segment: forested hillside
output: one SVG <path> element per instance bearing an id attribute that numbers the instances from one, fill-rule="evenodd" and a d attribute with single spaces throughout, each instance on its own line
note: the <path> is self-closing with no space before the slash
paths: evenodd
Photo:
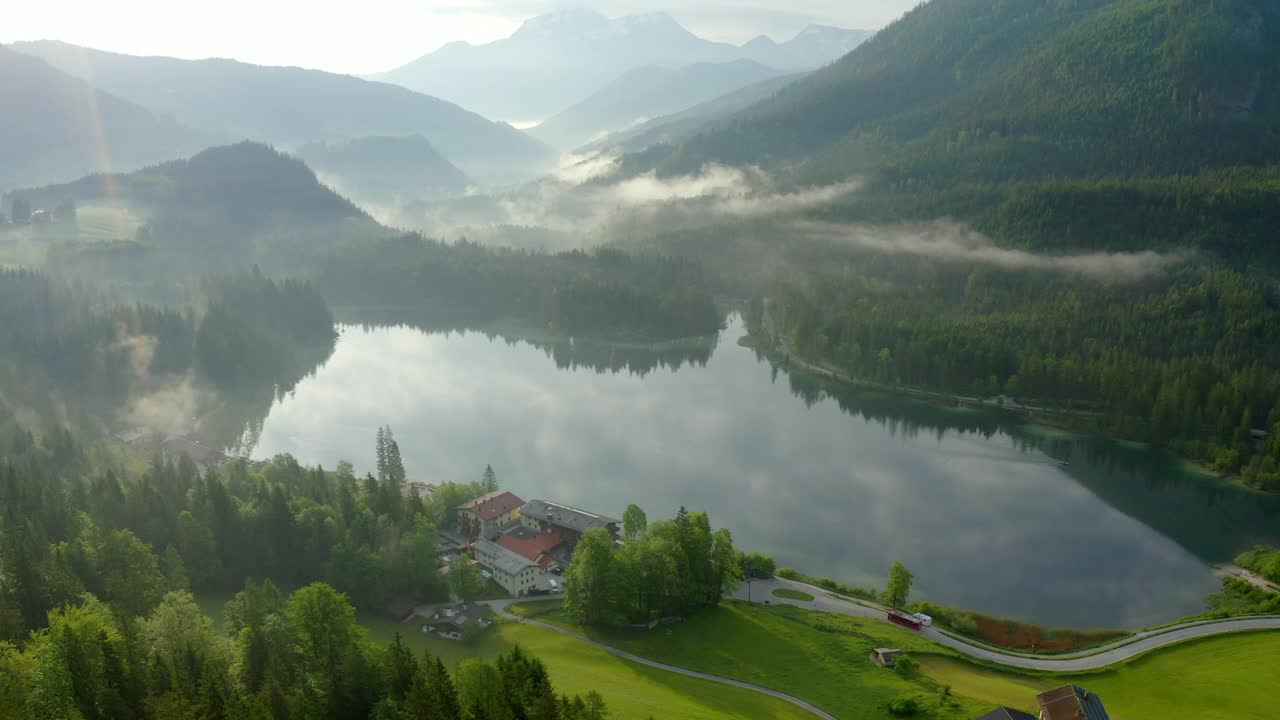
<path id="1" fill-rule="evenodd" d="M 360 138 L 338 143 L 311 143 L 298 148 L 295 154 L 310 167 L 338 186 L 344 194 L 355 199 L 378 202 L 393 202 L 399 198 L 430 198 L 460 195 L 466 191 L 471 182 L 462 171 L 452 164 L 424 137 L 415 135 L 403 137 L 377 136 Z"/>
<path id="2" fill-rule="evenodd" d="M 1280 158 L 1276 119 L 1280 113 L 1280 7 L 1238 0 L 1207 3 L 1191 0 L 1075 0 L 1053 3 L 1019 0 L 994 4 L 980 0 L 933 0 L 912 11 L 842 59 L 716 128 L 686 142 L 660 169 L 682 173 L 710 161 L 790 163 L 830 148 L 812 171 L 883 172 L 885 182 L 941 186 L 958 181 L 1095 175 L 1174 174 L 1239 164 L 1261 165 Z"/>
<path id="3" fill-rule="evenodd" d="M 37 59 L 0 47 L 0 95 L 3 99 L 4 119 L 0 126 L 0 192 L 22 186 L 66 181 L 89 173 L 131 169 L 193 152 L 208 143 L 210 137 L 167 118 L 156 116 L 147 109 L 108 94 Z"/>
<path id="4" fill-rule="evenodd" d="M 777 343 L 849 376 L 875 383 L 933 389 L 978 397 L 1009 396 L 1009 403 L 1068 411 L 1077 427 L 1164 446 L 1227 473 L 1243 473 L 1246 481 L 1264 489 L 1280 489 L 1280 301 L 1273 284 L 1232 272 L 1181 269 L 1130 283 L 1107 283 L 1055 271 L 1009 270 L 963 264 L 932 264 L 912 258 L 862 257 L 859 271 L 809 273 L 802 279 L 780 280 L 771 290 L 769 307 L 754 306 L 754 332 L 764 343 Z"/>
<path id="5" fill-rule="evenodd" d="M 296 269 L 301 258 L 318 255 L 335 246 L 375 238 L 389 233 L 351 202 L 320 183 L 305 163 L 262 144 L 246 142 L 205 150 L 186 160 L 176 160 L 128 174 L 93 175 L 71 183 L 14 192 L 10 198 L 26 200 L 32 207 L 55 207 L 68 200 L 78 204 L 126 205 L 148 219 L 134 237 L 119 237 L 117 243 L 63 244 L 50 248 L 50 264 L 87 276 L 148 281 L 165 274 L 199 275 L 212 271 L 232 271 L 256 263 L 276 271 Z"/>
<path id="6" fill-rule="evenodd" d="M 509 318 L 523 320 L 564 334 L 662 339 L 712 334 L 721 326 L 721 315 L 707 289 L 702 269 L 695 264 L 658 257 L 634 256 L 612 250 L 550 254 L 488 248 L 471 243 L 446 244 L 412 235 L 372 245 L 328 259 L 317 273 L 317 282 L 336 304 L 390 306 L 428 311 L 476 324 Z"/>

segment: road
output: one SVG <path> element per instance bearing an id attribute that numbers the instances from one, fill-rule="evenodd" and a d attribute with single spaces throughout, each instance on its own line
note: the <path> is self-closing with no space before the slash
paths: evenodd
<path id="1" fill-rule="evenodd" d="M 975 645 L 943 632 L 935 627 L 923 628 L 920 633 L 932 640 L 971 657 L 1011 667 L 1058 672 L 1073 672 L 1098 669 L 1127 660 L 1154 649 L 1196 638 L 1235 632 L 1262 630 L 1280 630 L 1280 616 L 1260 616 L 1227 620 L 1194 621 L 1141 632 L 1100 647 L 1079 652 L 1049 656 L 1000 651 Z M 749 591 L 751 601 L 793 605 L 803 608 L 881 620 L 885 619 L 885 608 L 877 605 L 865 605 L 831 596 L 822 588 L 781 578 L 774 578 L 769 580 L 755 581 Z M 773 596 L 772 591 L 779 588 L 798 590 L 814 596 L 814 601 L 795 600 Z M 744 583 L 733 596 L 738 599 L 748 600 L 748 589 Z"/>
<path id="2" fill-rule="evenodd" d="M 1195 638 L 1236 632 L 1280 629 L 1280 615 L 1220 621 L 1196 621 L 1138 633 L 1110 644 L 1078 653 L 1046 656 L 1000 651 L 974 645 L 932 627 L 921 629 L 922 635 L 968 656 L 1011 667 L 1060 672 L 1074 672 L 1097 669 L 1130 659 L 1151 650 Z M 816 586 L 781 578 L 774 578 L 741 585 L 733 598 L 763 604 L 786 604 L 808 609 L 886 621 L 884 607 L 837 598 Z M 835 716 L 804 700 L 767 687 L 650 660 L 604 644 L 565 628 L 510 613 L 507 607 L 521 599 L 479 601 L 504 618 L 533 625 L 582 641 L 620 658 L 646 666 L 694 678 L 762 693 L 795 705 L 825 720 L 838 720 Z M 813 601 L 797 600 L 773 596 L 773 590 L 783 588 L 797 590 L 813 596 Z M 435 606 L 423 605 L 414 609 L 418 615 L 429 615 Z M 564 595 L 549 595 L 536 598 L 540 600 L 563 599 Z"/>
<path id="3" fill-rule="evenodd" d="M 694 678 L 762 693 L 795 705 L 825 720 L 837 720 L 839 719 L 816 706 L 798 698 L 763 686 L 661 663 L 638 656 L 601 643 L 568 629 L 533 619 L 520 617 L 509 612 L 506 606 L 519 601 L 510 599 L 503 600 L 482 601 L 500 616 L 520 622 L 536 625 L 542 628 L 577 639 L 626 660 L 650 667 Z M 562 594 L 538 597 L 538 599 L 554 599 L 563 598 Z"/>

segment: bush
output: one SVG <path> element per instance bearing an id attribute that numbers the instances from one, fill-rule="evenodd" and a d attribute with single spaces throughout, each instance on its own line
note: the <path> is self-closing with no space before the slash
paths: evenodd
<path id="1" fill-rule="evenodd" d="M 919 672 L 920 667 L 917 661 L 906 655 L 901 655 L 894 661 L 894 671 L 900 676 L 906 679 L 914 678 Z"/>
<path id="2" fill-rule="evenodd" d="M 919 699 L 913 696 L 903 696 L 893 699 L 888 705 L 888 709 L 891 714 L 898 717 L 906 717 L 913 716 L 919 713 L 922 708 Z"/>

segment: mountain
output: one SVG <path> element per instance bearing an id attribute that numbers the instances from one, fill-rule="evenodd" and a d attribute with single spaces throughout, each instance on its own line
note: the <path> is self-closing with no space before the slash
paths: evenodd
<path id="1" fill-rule="evenodd" d="M 50 259 L 66 269 L 143 278 L 159 273 L 205 273 L 257 264 L 280 271 L 295 272 L 308 260 L 339 246 L 383 236 L 388 232 L 346 198 L 325 187 L 302 161 L 258 143 L 246 142 L 210 148 L 187 159 L 172 161 L 128 173 L 90 175 L 74 182 L 11 192 L 8 197 L 25 199 L 34 207 L 55 207 L 67 199 L 79 206 L 120 204 L 147 221 L 134 238 L 122 238 L 120 243 L 92 243 L 62 248 Z"/>
<path id="2" fill-rule="evenodd" d="M 340 143 L 312 143 L 299 148 L 295 153 L 327 182 L 340 188 L 347 195 L 359 201 L 383 203 L 402 197 L 421 199 L 445 197 L 463 194 L 472 183 L 465 174 L 441 155 L 430 142 L 420 135 L 402 137 L 366 137 Z"/>
<path id="3" fill-rule="evenodd" d="M 0 189 L 61 181 L 93 172 L 129 169 L 195 151 L 210 140 L 206 135 L 100 90 L 41 61 L 0 47 L 0 97 L 4 97 L 0 134 Z"/>
<path id="4" fill-rule="evenodd" d="M 1206 3 L 1189 0 L 1079 0 L 1057 3 L 1021 0 L 993 4 L 984 0 L 931 0 L 912 11 L 843 58 L 684 144 L 659 162 L 661 172 L 684 173 L 710 162 L 807 166 L 817 178 L 871 172 L 888 184 L 929 183 L 934 188 L 963 180 L 989 182 L 1056 177 L 1171 175 L 1239 165 L 1264 165 L 1280 159 L 1280 6 L 1236 0 Z"/>
<path id="5" fill-rule="evenodd" d="M 784 71 L 808 70 L 832 62 L 870 35 L 867 31 L 811 27 L 783 44 L 762 37 L 741 46 L 704 40 L 693 34 L 664 12 L 611 19 L 587 9 L 571 9 L 531 18 L 510 37 L 483 45 L 455 42 L 375 78 L 448 99 L 492 117 L 518 122 L 538 122 L 587 98 L 630 69 L 647 66 L 681 67 L 698 63 L 721 63 L 745 59 Z"/>
<path id="6" fill-rule="evenodd" d="M 247 138 L 288 147 L 314 142 L 338 141 L 377 135 L 423 135 L 446 157 L 475 178 L 500 182 L 538 173 L 554 160 L 554 152 L 508 125 L 492 122 L 457 105 L 394 85 L 367 81 L 349 76 L 299 68 L 258 66 L 224 59 L 188 60 L 160 57 L 138 57 L 94 50 L 52 41 L 13 44 L 12 49 L 41 58 L 71 75 L 85 78 L 106 91 L 187 124 L 232 139 Z"/>
<path id="7" fill-rule="evenodd" d="M 699 63 L 679 68 L 647 66 L 630 70 L 596 93 L 529 130 L 529 134 L 546 143 L 562 149 L 572 149 L 605 133 L 635 125 L 653 118 L 683 110 L 740 88 L 779 75 L 779 71 L 751 60 L 739 60 L 726 63 Z"/>
<path id="8" fill-rule="evenodd" d="M 777 76 L 762 80 L 672 114 L 660 116 L 634 126 L 617 131 L 581 146 L 578 151 L 587 153 L 615 149 L 627 152 L 638 152 L 659 143 L 677 144 L 714 124 L 772 96 L 784 87 L 804 77 L 804 73 Z"/>

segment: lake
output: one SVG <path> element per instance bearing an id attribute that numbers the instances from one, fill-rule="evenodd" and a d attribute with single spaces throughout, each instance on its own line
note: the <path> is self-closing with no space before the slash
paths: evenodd
<path id="1" fill-rule="evenodd" d="M 288 452 L 309 465 L 351 460 L 360 474 L 373 468 L 375 428 L 392 425 L 410 478 L 434 483 L 477 479 L 488 462 L 504 487 L 525 499 L 545 498 L 618 517 L 629 502 L 640 504 L 652 519 L 672 516 L 681 505 L 709 512 L 713 525 L 729 527 L 740 548 L 772 554 L 781 565 L 865 587 L 882 587 L 889 564 L 901 559 L 917 576 L 912 596 L 1051 626 L 1138 628 L 1203 610 L 1204 598 L 1219 586 L 1211 567 L 1257 542 L 1280 542 L 1280 500 L 1190 474 L 1175 460 L 1152 450 L 1035 429 L 995 414 L 955 410 L 834 386 L 810 377 L 790 376 L 735 342 L 745 331 L 733 315 L 714 347 L 657 351 L 586 343 L 533 344 L 475 332 L 426 332 L 410 327 L 344 326 L 335 351 L 325 364 L 272 406 L 252 444 L 253 458 Z"/>

